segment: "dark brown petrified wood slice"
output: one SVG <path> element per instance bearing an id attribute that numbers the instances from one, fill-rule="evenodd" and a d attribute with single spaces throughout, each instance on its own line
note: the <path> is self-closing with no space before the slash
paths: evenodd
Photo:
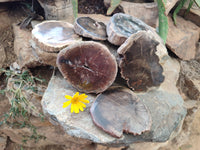
<path id="1" fill-rule="evenodd" d="M 39 48 L 44 51 L 51 52 L 57 52 L 66 47 L 69 45 L 81 40 L 81 36 L 80 38 L 77 34 L 76 35 L 73 29 L 73 25 L 67 22 L 61 21 L 45 21 L 41 23 L 36 25 L 32 31 L 32 39 Z"/>
<path id="2" fill-rule="evenodd" d="M 89 17 L 80 17 L 76 19 L 74 25 L 74 29 L 76 33 L 83 36 L 84 37 L 91 38 L 95 40 L 106 40 L 107 38 L 106 29 L 106 25 L 102 22 L 98 22 Z"/>
<path id="3" fill-rule="evenodd" d="M 119 67 L 121 68 L 121 75 L 127 82 L 129 87 L 136 91 L 145 91 L 149 89 L 150 88 L 159 86 L 164 80 L 163 71 L 162 64 L 161 66 L 159 55 L 158 56 L 159 51 L 157 50 L 157 46 L 159 42 L 155 40 L 153 35 L 151 32 L 141 31 L 135 34 L 131 35 L 126 41 L 125 43 L 120 46 L 117 52 L 121 57 L 121 59 L 119 63 Z"/>
<path id="4" fill-rule="evenodd" d="M 109 42 L 115 45 L 119 45 L 123 44 L 126 39 L 133 34 L 139 31 L 144 30 L 149 30 L 150 28 L 150 27 L 140 20 L 129 15 L 121 13 L 117 13 L 111 17 L 110 21 L 107 25 L 106 32 L 107 30 L 108 40 Z"/>
<path id="5" fill-rule="evenodd" d="M 92 105 L 90 109 L 90 111 L 93 121 L 95 124 L 106 132 L 115 137 L 121 137 L 123 134 L 123 132 L 130 133 L 135 135 L 139 135 L 146 131 L 150 130 L 151 124 L 151 116 L 148 110 L 141 100 L 140 101 L 137 97 L 130 89 L 122 87 L 116 86 L 117 87 L 112 87 L 107 90 L 101 94 L 98 95 L 95 101 Z"/>
<path id="6" fill-rule="evenodd" d="M 88 93 L 98 93 L 102 92 L 108 88 L 114 81 L 116 77 L 117 73 L 117 64 L 115 58 L 109 51 L 106 46 L 103 45 L 97 42 L 89 41 L 85 42 L 81 42 L 71 45 L 64 49 L 59 52 L 57 59 L 57 65 L 62 74 L 74 87 L 80 91 Z"/>

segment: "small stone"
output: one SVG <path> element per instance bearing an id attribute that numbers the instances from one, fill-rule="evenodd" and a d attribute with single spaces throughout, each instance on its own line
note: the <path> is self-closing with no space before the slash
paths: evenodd
<path id="1" fill-rule="evenodd" d="M 20 66 L 16 63 L 18 62 L 14 62 L 11 66 L 10 64 L 10 70 L 15 72 L 17 75 L 17 73 L 20 74 L 21 72 Z"/>
<path id="2" fill-rule="evenodd" d="M 137 18 L 141 20 L 150 26 L 155 27 L 155 29 L 158 25 L 158 12 L 157 3 L 153 2 L 154 3 L 135 3 L 131 2 L 121 1 L 120 5 L 121 5 L 125 13 L 132 16 Z M 144 14 L 145 11 L 145 16 Z"/>
<path id="3" fill-rule="evenodd" d="M 198 42 L 197 47 L 197 49 L 195 59 L 196 60 L 199 62 L 200 62 L 200 42 Z"/>
<path id="4" fill-rule="evenodd" d="M 1 43 L 0 45 L 0 68 L 2 68 L 4 64 L 4 62 L 6 58 L 6 56 L 4 48 Z"/>
<path id="5" fill-rule="evenodd" d="M 7 138 L 8 140 L 7 136 L 4 135 L 0 135 L 0 150 L 4 150 L 6 148 L 7 142 Z"/>
<path id="6" fill-rule="evenodd" d="M 193 61 L 181 61 L 181 71 L 178 83 L 179 88 L 181 91 L 182 92 L 186 94 L 190 99 L 195 100 L 200 100 L 200 72 L 199 67 L 200 69 L 200 63 L 195 60 L 191 60 Z"/>
<path id="7" fill-rule="evenodd" d="M 111 0 L 104 0 L 104 3 L 105 7 L 109 8 L 108 7 L 110 6 Z"/>
<path id="8" fill-rule="evenodd" d="M 19 63 L 20 68 L 27 67 L 33 68 L 34 67 L 40 65 L 38 58 L 32 53 L 32 50 L 31 45 L 29 41 L 31 38 L 31 32 L 27 30 L 24 30 L 20 29 L 20 27 L 16 25 L 13 25 L 14 35 L 15 33 L 14 47 L 14 51 L 17 56 L 18 60 L 18 65 Z"/>
<path id="9" fill-rule="evenodd" d="M 177 16 L 177 25 L 175 26 L 173 21 L 169 16 L 168 20 L 169 24 L 169 29 L 166 43 L 168 48 L 180 58 L 184 60 L 189 60 L 194 59 L 196 51 L 196 46 L 199 39 L 200 29 L 200 28 L 191 22 L 189 21 L 184 20 L 182 17 Z"/>

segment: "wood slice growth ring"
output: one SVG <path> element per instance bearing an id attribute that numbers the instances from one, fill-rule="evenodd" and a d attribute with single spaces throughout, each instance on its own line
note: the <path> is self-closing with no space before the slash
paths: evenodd
<path id="1" fill-rule="evenodd" d="M 98 22 L 89 17 L 80 17 L 76 19 L 74 25 L 74 29 L 76 33 L 83 36 L 84 37 L 91 38 L 95 40 L 106 40 L 107 38 L 106 29 L 106 25 L 102 22 Z"/>
<path id="2" fill-rule="evenodd" d="M 45 21 L 41 23 L 36 25 L 32 31 L 32 39 L 41 50 L 49 52 L 57 52 L 61 50 L 62 48 L 66 47 L 71 44 L 75 42 L 79 41 L 82 39 L 77 35 L 76 35 L 73 29 L 73 25 L 69 23 L 62 21 Z"/>
<path id="3" fill-rule="evenodd" d="M 133 34 L 139 31 L 144 30 L 149 30 L 150 28 L 145 23 L 138 19 L 126 14 L 120 13 L 116 13 L 111 17 L 110 21 L 107 25 L 106 32 L 107 30 L 108 40 L 109 42 L 115 45 L 119 45 L 123 44 L 126 39 Z"/>
<path id="4" fill-rule="evenodd" d="M 101 94 L 98 95 L 95 101 L 92 105 L 90 109 L 90 111 L 93 121 L 95 124 L 106 132 L 115 137 L 119 138 L 123 135 L 123 131 L 136 135 L 139 135 L 146 131 L 150 130 L 151 124 L 151 116 L 145 105 L 140 101 L 132 91 L 126 88 L 120 87 L 112 87 L 107 90 Z"/>
<path id="5" fill-rule="evenodd" d="M 121 45 L 117 51 L 120 56 L 122 57 L 119 63 L 119 67 L 121 68 L 121 75 L 127 82 L 128 86 L 137 91 L 145 91 L 152 87 L 157 86 L 158 86 L 164 81 L 163 70 L 163 69 L 160 63 L 160 59 L 156 52 L 157 52 L 157 45 L 159 44 L 148 32 L 144 31 L 141 31 L 137 33 L 132 35 L 127 39 L 125 43 Z"/>
<path id="6" fill-rule="evenodd" d="M 114 56 L 110 53 L 106 46 L 103 45 L 99 43 L 91 41 L 86 41 L 88 42 L 82 42 L 71 45 L 64 49 L 59 52 L 57 59 L 57 65 L 62 74 L 74 87 L 80 91 L 87 93 L 98 93 L 102 92 L 108 88 L 114 81 L 116 77 L 117 73 L 117 63 Z"/>

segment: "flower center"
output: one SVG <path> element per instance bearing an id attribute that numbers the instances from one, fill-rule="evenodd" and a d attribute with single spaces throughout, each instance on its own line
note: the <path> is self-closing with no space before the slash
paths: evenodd
<path id="1" fill-rule="evenodd" d="M 78 98 L 79 97 L 74 97 L 76 98 L 72 98 L 71 102 L 73 103 L 77 103 L 79 101 Z"/>

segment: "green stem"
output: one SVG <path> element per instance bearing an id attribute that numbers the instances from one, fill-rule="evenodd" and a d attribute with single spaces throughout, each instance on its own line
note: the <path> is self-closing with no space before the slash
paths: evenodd
<path id="1" fill-rule="evenodd" d="M 163 39 L 165 45 L 166 41 L 168 32 L 168 19 L 166 15 L 165 14 L 165 9 L 164 5 L 165 7 L 165 2 L 162 0 L 157 0 L 159 13 L 159 34 L 162 39 Z"/>

